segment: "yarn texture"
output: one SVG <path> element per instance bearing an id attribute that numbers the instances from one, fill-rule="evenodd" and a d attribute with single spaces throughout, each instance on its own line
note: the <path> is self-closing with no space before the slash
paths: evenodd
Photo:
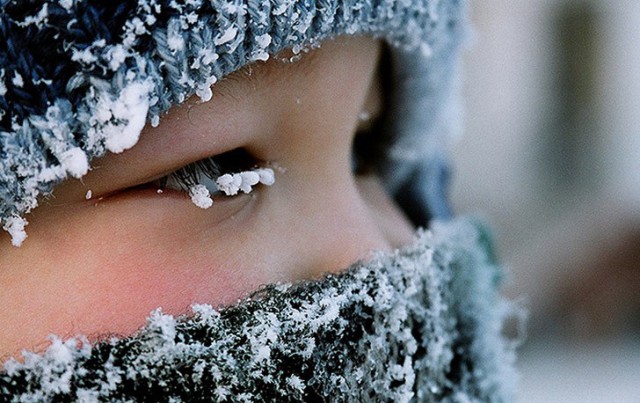
<path id="1" fill-rule="evenodd" d="M 0 395 L 9 401 L 141 401 L 168 402 L 191 401 L 247 402 L 268 401 L 395 402 L 495 402 L 512 401 L 514 378 L 514 344 L 501 336 L 502 321 L 513 312 L 513 307 L 496 293 L 501 273 L 493 262 L 484 230 L 477 223 L 459 219 L 448 223 L 435 223 L 431 232 L 420 232 L 412 245 L 393 253 L 380 253 L 370 261 L 357 263 L 340 275 L 328 275 L 324 279 L 293 284 L 267 286 L 240 303 L 218 311 L 207 305 L 193 305 L 193 315 L 176 318 L 155 310 L 144 328 L 131 337 L 108 340 L 92 345 L 84 337 L 63 341 L 54 337 L 51 347 L 44 354 L 25 353 L 24 362 L 8 361 L 0 375 Z"/>

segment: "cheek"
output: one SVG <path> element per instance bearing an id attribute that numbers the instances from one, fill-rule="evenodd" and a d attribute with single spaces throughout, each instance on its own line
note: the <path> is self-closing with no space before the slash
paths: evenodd
<path id="1" fill-rule="evenodd" d="M 55 222 L 33 219 L 29 229 L 29 240 L 23 248 L 4 251 L 0 260 L 0 285 L 4 291 L 0 294 L 0 355 L 15 354 L 22 348 L 36 348 L 51 332 L 62 336 L 116 334 L 129 334 L 141 326 L 151 310 L 160 307 L 167 313 L 178 314 L 185 312 L 192 302 L 208 303 L 214 306 L 232 303 L 261 284 L 268 282 L 268 272 L 245 269 L 250 266 L 234 252 L 241 244 L 225 235 L 228 219 L 235 223 L 251 218 L 250 200 L 235 200 L 231 203 L 219 203 L 217 210 L 206 211 L 198 209 L 183 198 L 148 199 L 137 195 L 85 208 L 69 217 L 59 213 Z"/>

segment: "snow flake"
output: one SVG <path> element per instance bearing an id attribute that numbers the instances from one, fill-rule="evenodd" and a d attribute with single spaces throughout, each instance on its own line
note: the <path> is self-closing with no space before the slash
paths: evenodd
<path id="1" fill-rule="evenodd" d="M 25 219 L 18 216 L 13 216 L 7 219 L 3 227 L 4 230 L 8 232 L 11 236 L 12 240 L 11 239 L 12 245 L 17 247 L 21 246 L 24 241 L 27 237 L 27 235 L 24 229 L 28 223 Z"/>
<path id="2" fill-rule="evenodd" d="M 38 176 L 38 180 L 45 182 L 51 182 L 65 178 L 67 173 L 66 169 L 60 165 L 53 166 L 42 169 Z"/>
<path id="3" fill-rule="evenodd" d="M 180 33 L 176 31 L 174 31 L 168 36 L 167 40 L 167 44 L 170 50 L 174 52 L 183 50 L 185 44 L 184 39 Z"/>
<path id="4" fill-rule="evenodd" d="M 275 181 L 274 171 L 270 168 L 260 168 L 250 171 L 244 171 L 239 173 L 227 174 L 222 175 L 216 179 L 216 184 L 219 190 L 223 192 L 228 196 L 235 196 L 240 190 L 244 193 L 250 193 L 255 185 L 260 183 L 270 187 Z"/>
<path id="5" fill-rule="evenodd" d="M 252 171 L 248 171 L 239 173 L 241 180 L 240 190 L 245 193 L 250 193 L 253 186 L 259 183 L 259 176 L 256 172 Z"/>
<path id="6" fill-rule="evenodd" d="M 7 90 L 7 89 L 4 78 L 4 70 L 0 70 L 0 96 L 4 96 L 6 94 Z"/>
<path id="7" fill-rule="evenodd" d="M 197 13 L 193 12 L 191 12 L 185 16 L 188 23 L 188 24 L 192 25 L 196 23 L 198 21 L 198 17 Z"/>
<path id="8" fill-rule="evenodd" d="M 218 46 L 228 43 L 235 39 L 238 33 L 238 28 L 232 25 L 232 26 L 228 27 L 222 34 L 217 36 L 214 40 L 214 44 Z"/>
<path id="9" fill-rule="evenodd" d="M 297 391 L 302 392 L 304 391 L 305 385 L 302 379 L 296 375 L 294 374 L 287 378 L 287 384 Z"/>
<path id="10" fill-rule="evenodd" d="M 260 183 L 266 186 L 270 186 L 274 184 L 275 182 L 275 175 L 273 169 L 269 168 L 261 168 L 254 171 L 258 174 Z"/>
<path id="11" fill-rule="evenodd" d="M 70 10 L 73 5 L 73 0 L 59 0 L 59 5 L 65 9 L 68 10 Z"/>
<path id="12" fill-rule="evenodd" d="M 103 129 L 103 133 L 105 137 L 105 145 L 108 150 L 114 153 L 119 153 L 130 148 L 137 143 L 140 133 L 144 126 L 149 106 L 148 94 L 150 90 L 150 83 L 146 82 L 134 82 L 125 87 L 118 98 L 112 102 L 107 101 L 103 108 L 104 115 L 110 114 L 119 123 L 111 123 L 106 125 Z"/>
<path id="13" fill-rule="evenodd" d="M 272 41 L 272 36 L 267 33 L 264 34 L 256 36 L 255 41 L 256 45 L 261 48 L 265 49 L 266 48 L 270 45 Z"/>
<path id="14" fill-rule="evenodd" d="M 78 61 L 85 64 L 91 64 L 97 61 L 98 59 L 96 55 L 94 55 L 90 47 L 87 47 L 82 50 L 73 49 L 71 57 L 71 61 Z"/>
<path id="15" fill-rule="evenodd" d="M 22 75 L 16 71 L 14 71 L 14 76 L 12 79 L 12 84 L 17 87 L 22 88 L 24 84 L 24 81 Z"/>
<path id="16" fill-rule="evenodd" d="M 48 12 L 48 5 L 49 4 L 45 3 L 38 13 L 33 16 L 27 16 L 23 22 L 18 22 L 17 25 L 22 27 L 26 27 L 30 25 L 35 25 L 39 28 L 41 28 L 43 24 L 47 22 Z"/>
<path id="17" fill-rule="evenodd" d="M 118 69 L 126 59 L 127 55 L 127 51 L 125 49 L 122 45 L 119 44 L 112 47 L 106 52 L 106 56 L 110 69 L 114 71 L 118 70 Z"/>
<path id="18" fill-rule="evenodd" d="M 315 349 L 316 345 L 315 339 L 314 339 L 310 337 L 310 338 L 305 339 L 305 344 L 304 342 L 305 347 L 300 351 L 300 355 L 305 359 L 309 359 L 313 353 Z"/>
<path id="19" fill-rule="evenodd" d="M 255 353 L 254 362 L 257 362 L 256 363 L 268 360 L 271 354 L 271 349 L 269 346 L 263 345 L 259 347 Z"/>
<path id="20" fill-rule="evenodd" d="M 227 399 L 231 393 L 228 389 L 220 386 L 217 386 L 214 390 L 215 395 L 218 400 L 223 401 Z"/>
<path id="21" fill-rule="evenodd" d="M 241 183 L 241 179 L 239 175 L 235 174 L 224 174 L 216 179 L 216 183 L 219 189 L 223 192 L 228 196 L 233 196 L 237 194 L 240 188 Z"/>
<path id="22" fill-rule="evenodd" d="M 197 206 L 203 209 L 208 209 L 213 205 L 213 201 L 210 195 L 210 193 L 206 186 L 200 184 L 189 187 L 189 194 L 193 203 Z"/>
<path id="23" fill-rule="evenodd" d="M 148 23 L 155 20 L 155 17 L 151 16 L 153 20 L 146 19 L 148 20 L 144 22 L 138 17 L 136 17 L 131 20 L 131 24 L 132 32 L 136 35 L 140 35 L 144 34 L 148 31 L 147 30 L 145 26 L 145 22 Z"/>
<path id="24" fill-rule="evenodd" d="M 265 61 L 269 59 L 268 47 L 269 47 L 272 41 L 271 35 L 267 34 L 256 36 L 255 41 L 256 46 L 256 50 L 252 54 L 253 60 L 258 60 Z"/>
<path id="25" fill-rule="evenodd" d="M 214 62 L 218 60 L 219 56 L 216 52 L 211 49 L 207 48 L 205 48 L 200 52 L 201 60 L 204 65 L 209 65 Z"/>
<path id="26" fill-rule="evenodd" d="M 63 153 L 60 157 L 60 162 L 63 168 L 71 175 L 76 178 L 80 178 L 88 172 L 89 168 L 89 164 L 87 156 L 85 152 L 79 147 L 75 147 L 68 150 Z"/>
<path id="27" fill-rule="evenodd" d="M 211 100 L 213 96 L 213 92 L 211 88 L 212 87 L 203 87 L 205 88 L 200 88 L 196 89 L 196 95 L 200 98 L 201 102 L 207 102 Z"/>
<path id="28" fill-rule="evenodd" d="M 200 86 L 196 89 L 196 93 L 200 98 L 202 102 L 207 102 L 212 99 L 213 93 L 211 88 L 217 81 L 217 76 L 212 75 Z"/>

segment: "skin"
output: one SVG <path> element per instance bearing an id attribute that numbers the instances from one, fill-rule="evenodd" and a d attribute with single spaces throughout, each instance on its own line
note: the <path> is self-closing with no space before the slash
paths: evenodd
<path id="1" fill-rule="evenodd" d="M 48 344 L 47 336 L 52 333 L 64 336 L 86 334 L 95 339 L 110 334 L 128 335 L 143 325 L 150 311 L 158 307 L 171 314 L 184 313 L 191 303 L 230 304 L 262 284 L 316 278 L 327 272 L 339 270 L 360 259 L 366 259 L 373 250 L 390 249 L 410 240 L 414 231 L 383 190 L 377 178 L 353 176 L 350 162 L 352 142 L 361 110 L 375 113 L 380 103 L 374 75 L 380 44 L 369 38 L 339 38 L 305 55 L 295 64 L 277 58 L 246 68 L 215 85 L 213 99 L 205 104 L 192 98 L 163 117 L 158 128 L 145 127 L 136 146 L 121 154 L 111 154 L 93 162 L 93 170 L 81 180 L 66 181 L 29 216 L 28 238 L 21 248 L 13 248 L 7 235 L 0 235 L 0 358 L 15 355 L 22 349 L 41 350 Z M 149 182 L 198 160 L 241 147 L 276 170 L 276 183 L 270 187 L 258 187 L 248 195 L 216 198 L 213 207 L 206 210 L 196 207 L 183 192 L 168 190 L 159 195 Z M 94 198 L 86 201 L 85 194 L 90 188 Z"/>

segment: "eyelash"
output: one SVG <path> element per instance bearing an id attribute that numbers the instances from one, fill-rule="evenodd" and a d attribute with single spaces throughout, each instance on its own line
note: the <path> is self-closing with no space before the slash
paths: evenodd
<path id="1" fill-rule="evenodd" d="M 183 191 L 188 193 L 192 187 L 202 184 L 206 186 L 212 195 L 220 195 L 224 194 L 217 186 L 215 182 L 219 177 L 227 173 L 232 174 L 252 170 L 261 165 L 259 161 L 243 149 L 236 149 L 231 151 L 201 160 L 195 162 L 179 169 L 153 182 L 157 186 L 160 191 L 169 188 Z"/>

